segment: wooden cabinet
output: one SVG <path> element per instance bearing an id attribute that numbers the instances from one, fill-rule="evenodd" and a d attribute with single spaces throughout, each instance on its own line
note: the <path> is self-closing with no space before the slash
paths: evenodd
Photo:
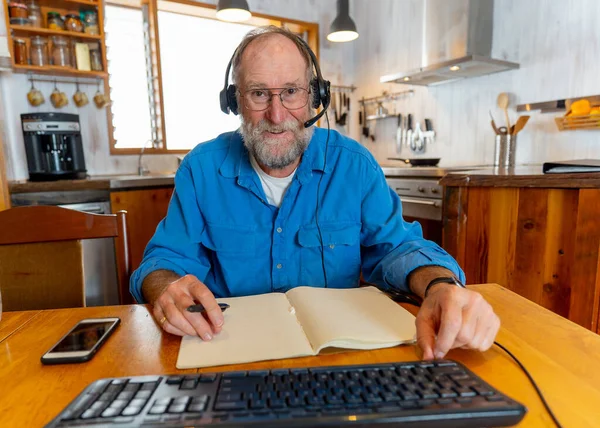
<path id="1" fill-rule="evenodd" d="M 145 248 L 151 238 L 154 234 L 157 226 L 162 219 L 166 216 L 168 207 L 173 191 L 173 187 L 167 187 L 163 188 L 157 188 L 137 190 L 128 190 L 115 192 L 111 192 L 111 209 L 114 214 L 121 209 L 127 211 L 127 231 L 129 243 L 132 271 L 138 268 L 141 262 Z"/>
<path id="2" fill-rule="evenodd" d="M 599 251 L 600 241 L 600 188 L 562 187 L 550 188 L 534 185 L 527 187 L 517 185 L 502 187 L 502 181 L 498 180 L 494 188 L 489 182 L 480 186 L 474 185 L 472 180 L 464 180 L 464 185 L 446 179 L 444 206 L 443 247 L 455 257 L 464 270 L 469 283 L 498 283 L 548 309 L 594 331 L 599 333 L 600 267 Z"/>

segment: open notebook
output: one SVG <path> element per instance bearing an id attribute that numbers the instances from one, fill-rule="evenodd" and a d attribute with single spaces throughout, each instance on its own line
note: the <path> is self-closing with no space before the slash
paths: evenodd
<path id="1" fill-rule="evenodd" d="M 225 322 L 222 332 L 207 343 L 194 336 L 183 336 L 176 366 L 180 369 L 203 367 L 315 355 L 325 348 L 372 349 L 390 347 L 405 343 L 413 343 L 416 336 L 415 317 L 376 288 L 372 287 L 348 289 L 330 289 L 307 287 L 297 287 L 285 293 L 273 293 L 244 297 L 217 299 L 221 303 L 228 303 L 231 307 L 224 312 Z"/>

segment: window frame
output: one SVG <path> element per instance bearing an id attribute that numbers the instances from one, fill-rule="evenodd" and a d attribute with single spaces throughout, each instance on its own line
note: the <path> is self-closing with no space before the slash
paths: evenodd
<path id="1" fill-rule="evenodd" d="M 165 126 L 162 73 L 161 65 L 159 29 L 157 24 L 158 20 L 158 11 L 163 11 L 216 20 L 216 5 L 186 0 L 106 0 L 107 5 L 138 9 L 144 12 L 143 8 L 147 7 L 150 38 L 152 77 L 154 96 L 154 108 L 157 113 L 159 138 L 162 148 L 156 144 L 152 147 L 145 148 L 144 154 L 186 154 L 192 149 L 169 149 Z M 319 24 L 252 12 L 252 18 L 244 23 L 255 25 L 274 25 L 288 28 L 292 31 L 307 34 L 308 43 L 319 60 Z M 107 115 L 110 155 L 139 155 L 143 148 L 117 148 L 114 133 L 111 109 L 110 105 L 107 109 Z M 105 93 L 110 91 L 108 76 L 104 81 Z"/>

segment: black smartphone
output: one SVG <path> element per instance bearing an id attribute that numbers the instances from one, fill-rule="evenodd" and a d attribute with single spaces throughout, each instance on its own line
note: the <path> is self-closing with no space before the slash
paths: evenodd
<path id="1" fill-rule="evenodd" d="M 79 322 L 66 334 L 47 352 L 41 358 L 42 364 L 53 364 L 76 363 L 84 362 L 90 360 L 98 350 L 120 323 L 120 318 L 116 317 L 107 318 L 85 319 Z"/>

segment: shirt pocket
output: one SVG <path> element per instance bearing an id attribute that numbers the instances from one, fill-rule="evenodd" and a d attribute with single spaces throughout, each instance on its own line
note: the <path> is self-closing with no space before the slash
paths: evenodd
<path id="1" fill-rule="evenodd" d="M 212 224 L 208 223 L 202 243 L 209 249 L 219 254 L 227 254 L 229 255 L 242 254 L 254 252 L 256 246 L 255 241 L 255 228 L 250 226 L 233 226 Z"/>
<path id="2" fill-rule="evenodd" d="M 321 255 L 321 248 L 323 251 L 323 255 L 327 277 L 327 285 L 331 288 L 348 288 L 355 287 L 358 283 L 360 271 L 360 237 L 361 223 L 332 223 L 330 224 L 320 224 L 318 229 L 315 224 L 300 226 L 298 233 L 298 243 L 300 247 L 301 280 L 303 285 L 318 286 L 325 286 L 325 280 Z"/>

